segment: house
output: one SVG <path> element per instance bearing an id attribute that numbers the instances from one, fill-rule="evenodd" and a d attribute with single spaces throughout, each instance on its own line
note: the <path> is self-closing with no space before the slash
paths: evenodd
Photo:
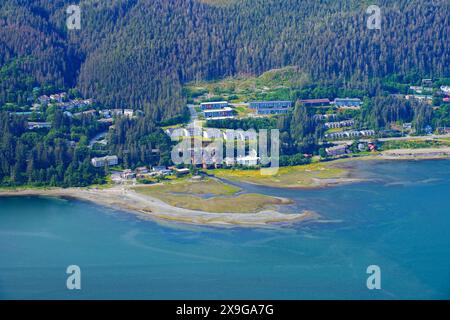
<path id="1" fill-rule="evenodd" d="M 437 128 L 437 132 L 440 134 L 450 134 L 450 127 L 439 127 L 441 128 Z"/>
<path id="2" fill-rule="evenodd" d="M 133 117 L 134 113 L 135 112 L 131 109 L 110 109 L 112 110 L 108 110 L 111 117 L 112 116 L 126 116 L 130 118 Z"/>
<path id="3" fill-rule="evenodd" d="M 307 99 L 303 100 L 300 100 L 300 103 L 307 107 L 317 107 L 330 106 L 331 102 L 329 99 Z"/>
<path id="4" fill-rule="evenodd" d="M 450 86 L 441 86 L 440 89 L 444 94 L 450 94 Z"/>
<path id="5" fill-rule="evenodd" d="M 346 127 L 350 127 L 354 125 L 355 123 L 355 121 L 353 120 L 344 120 L 346 121 L 332 122 L 328 122 L 324 124 L 324 126 L 326 129 L 339 128 Z"/>
<path id="6" fill-rule="evenodd" d="M 224 109 L 228 107 L 229 106 L 228 102 L 224 101 L 221 101 L 217 102 L 205 102 L 200 104 L 200 107 L 202 111 L 209 110 L 213 110 Z"/>
<path id="7" fill-rule="evenodd" d="M 411 130 L 412 128 L 412 123 L 405 123 L 402 125 L 403 129 L 407 130 Z"/>
<path id="8" fill-rule="evenodd" d="M 359 135 L 364 136 L 373 136 L 377 133 L 373 130 L 362 130 L 358 132 L 361 134 Z"/>
<path id="9" fill-rule="evenodd" d="M 54 102 L 61 102 L 59 103 L 63 102 L 67 95 L 67 94 L 63 92 L 63 93 L 58 94 L 54 94 L 50 95 L 50 100 Z"/>
<path id="10" fill-rule="evenodd" d="M 115 156 L 108 156 L 97 158 L 93 158 L 92 157 L 91 162 L 94 167 L 104 167 L 107 163 L 109 167 L 110 166 L 114 166 L 118 164 L 118 157 L 114 155 Z"/>
<path id="11" fill-rule="evenodd" d="M 236 162 L 235 161 L 234 157 L 226 157 L 224 160 L 225 165 L 228 166 L 234 166 Z"/>
<path id="12" fill-rule="evenodd" d="M 206 119 L 219 119 L 230 118 L 234 117 L 234 111 L 229 107 L 225 107 L 227 108 L 219 109 L 207 110 L 203 111 L 203 114 Z"/>
<path id="13" fill-rule="evenodd" d="M 325 149 L 327 155 L 330 156 L 339 156 L 344 155 L 350 152 L 347 145 L 338 145 L 340 146 L 336 146 L 328 148 Z"/>
<path id="14" fill-rule="evenodd" d="M 37 129 L 41 129 L 45 128 L 46 129 L 51 128 L 51 126 L 52 126 L 50 122 L 28 122 L 28 129 L 30 130 Z"/>
<path id="15" fill-rule="evenodd" d="M 422 86 L 427 86 L 429 87 L 433 85 L 433 83 L 432 79 L 422 79 Z"/>
<path id="16" fill-rule="evenodd" d="M 358 147 L 358 149 L 360 152 L 367 151 L 367 145 L 364 143 L 359 143 L 357 147 Z"/>
<path id="17" fill-rule="evenodd" d="M 165 131 L 165 132 L 168 136 L 172 138 L 185 137 L 189 137 L 190 135 L 189 131 L 187 129 L 183 128 L 170 128 L 166 130 Z"/>
<path id="18" fill-rule="evenodd" d="M 152 169 L 152 173 L 151 171 L 150 175 L 161 175 L 163 176 L 170 175 L 174 172 L 172 170 L 168 169 L 164 166 L 154 166 Z"/>
<path id="19" fill-rule="evenodd" d="M 46 96 L 48 95 L 44 95 L 42 96 L 41 96 L 38 98 L 39 102 L 43 105 L 48 105 L 46 104 L 50 103 L 50 97 Z"/>
<path id="20" fill-rule="evenodd" d="M 287 113 L 292 106 L 292 102 L 290 101 L 254 101 L 249 103 L 249 107 L 254 110 L 256 110 L 257 115 L 283 114 Z"/>
<path id="21" fill-rule="evenodd" d="M 118 184 L 122 182 L 122 180 L 121 173 L 119 172 L 112 172 L 111 176 L 111 180 L 116 184 Z"/>
<path id="22" fill-rule="evenodd" d="M 415 100 L 425 102 L 431 104 L 433 99 L 433 96 L 431 95 L 419 95 L 415 94 L 417 95 L 406 95 L 405 98 L 407 100 Z"/>
<path id="23" fill-rule="evenodd" d="M 373 152 L 377 150 L 377 148 L 376 144 L 372 143 L 368 143 L 368 147 L 371 152 Z"/>
<path id="24" fill-rule="evenodd" d="M 136 168 L 136 173 L 139 174 L 145 174 L 149 173 L 149 171 L 147 167 L 145 166 L 141 167 Z"/>
<path id="25" fill-rule="evenodd" d="M 41 109 L 41 105 L 37 103 L 34 103 L 30 109 L 32 111 L 39 111 Z"/>
<path id="26" fill-rule="evenodd" d="M 238 156 L 236 159 L 236 164 L 244 166 L 255 166 L 257 165 L 259 161 L 259 156 L 258 158 L 257 154 L 256 150 L 251 150 L 248 156 Z"/>
<path id="27" fill-rule="evenodd" d="M 110 125 L 112 124 L 114 120 L 111 118 L 103 118 L 98 120 L 96 120 L 100 123 Z"/>
<path id="28" fill-rule="evenodd" d="M 336 107 L 341 108 L 351 108 L 355 109 L 356 108 L 360 108 L 362 103 L 361 99 L 357 98 L 336 98 L 333 103 Z"/>
<path id="29" fill-rule="evenodd" d="M 373 136 L 377 133 L 373 130 L 363 130 L 359 131 L 353 130 L 349 130 L 351 131 L 346 131 L 336 132 L 328 134 L 325 134 L 325 138 L 331 139 L 335 139 L 354 138 L 364 136 Z"/>
<path id="30" fill-rule="evenodd" d="M 165 166 L 154 166 L 152 169 L 153 172 L 160 172 L 167 169 L 166 168 Z"/>
<path id="31" fill-rule="evenodd" d="M 122 179 L 129 180 L 136 178 L 136 173 L 135 173 L 131 170 L 129 169 L 127 169 L 123 171 L 121 175 Z"/>
<path id="32" fill-rule="evenodd" d="M 337 115 L 335 114 L 317 114 L 313 116 L 314 120 L 320 121 L 329 120 L 333 120 L 337 118 Z"/>
<path id="33" fill-rule="evenodd" d="M 186 168 L 180 168 L 182 169 L 174 168 L 175 173 L 178 175 L 185 175 L 190 173 L 190 169 Z"/>

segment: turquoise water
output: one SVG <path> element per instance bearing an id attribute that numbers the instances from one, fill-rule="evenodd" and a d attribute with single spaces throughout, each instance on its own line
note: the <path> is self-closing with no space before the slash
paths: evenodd
<path id="1" fill-rule="evenodd" d="M 423 162 L 361 162 L 357 164 L 359 174 L 376 179 L 374 181 L 318 190 L 287 190 L 247 186 L 248 190 L 293 198 L 298 202 L 292 209 L 311 209 L 322 214 L 322 222 L 266 229 L 198 227 L 174 224 L 163 224 L 141 218 L 133 214 L 107 209 L 86 202 L 46 198 L 0 198 L 0 299 L 88 298 L 163 299 L 366 299 L 450 299 L 450 161 L 427 161 Z M 82 273 L 82 291 L 70 291 L 66 289 L 66 267 L 74 264 L 80 266 Z M 366 286 L 366 267 L 374 264 L 380 266 L 382 290 L 369 291 Z"/>

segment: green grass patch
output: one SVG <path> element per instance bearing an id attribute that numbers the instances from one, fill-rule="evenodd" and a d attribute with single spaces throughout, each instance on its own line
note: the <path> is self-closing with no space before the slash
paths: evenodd
<path id="1" fill-rule="evenodd" d="M 184 180 L 146 187 L 141 186 L 133 189 L 137 192 L 157 198 L 175 207 L 208 212 L 225 213 L 251 213 L 258 212 L 264 209 L 272 208 L 273 206 L 292 203 L 288 200 L 257 194 L 244 194 L 236 195 L 241 189 L 212 179 L 206 179 L 201 181 Z M 203 197 L 207 195 L 212 197 Z"/>

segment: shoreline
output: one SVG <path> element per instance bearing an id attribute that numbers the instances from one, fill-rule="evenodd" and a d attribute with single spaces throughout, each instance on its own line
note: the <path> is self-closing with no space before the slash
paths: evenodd
<path id="1" fill-rule="evenodd" d="M 327 161 L 319 162 L 319 164 L 323 164 L 332 167 L 344 170 L 340 177 L 332 178 L 311 178 L 313 183 L 302 185 L 279 185 L 268 182 L 263 183 L 252 181 L 247 181 L 245 178 L 241 180 L 231 176 L 225 176 L 215 177 L 226 182 L 242 183 L 250 185 L 280 189 L 301 190 L 314 190 L 370 181 L 370 179 L 363 178 L 354 173 L 354 169 L 351 165 L 352 162 L 359 161 L 378 161 L 382 162 L 405 161 L 420 161 L 443 160 L 450 160 L 450 147 L 443 148 L 400 149 L 395 149 L 383 151 L 372 155 L 356 156 L 343 158 L 339 158 Z"/>
<path id="2" fill-rule="evenodd" d="M 91 202 L 105 207 L 133 212 L 153 219 L 198 225 L 223 226 L 261 227 L 279 224 L 290 224 L 315 220 L 319 218 L 319 214 L 309 211 L 304 211 L 300 213 L 283 213 L 273 210 L 264 210 L 254 213 L 221 213 L 187 209 L 173 206 L 151 195 L 143 195 L 126 186 L 118 185 L 108 188 L 85 187 L 81 188 L 68 188 L 0 189 L 0 197 L 31 196 L 45 196 L 72 199 Z M 389 150 L 377 155 L 337 159 L 329 162 L 332 166 L 347 164 L 356 161 L 375 161 L 450 160 L 450 147 L 436 150 L 424 149 L 409 149 Z M 276 188 L 313 190 L 366 181 L 368 180 L 355 177 L 351 167 L 347 167 L 342 177 L 326 179 L 314 178 L 314 185 L 282 187 L 242 181 L 242 183 Z M 218 179 L 232 182 L 233 180 L 222 177 Z M 433 151 L 440 153 L 433 155 Z"/>
<path id="3" fill-rule="evenodd" d="M 159 220 L 199 225 L 222 226 L 262 227 L 277 224 L 289 224 L 308 221 L 317 219 L 320 215 L 310 211 L 306 211 L 299 213 L 281 213 L 274 210 L 265 210 L 255 213 L 213 213 L 196 210 L 185 209 L 172 206 L 156 198 L 146 195 L 142 195 L 128 188 L 121 186 L 114 186 L 114 187 L 102 189 L 90 188 L 76 188 L 32 189 L 0 191 L 0 197 L 10 197 L 43 196 L 73 199 L 91 202 L 103 206 L 115 209 L 129 211 Z"/>

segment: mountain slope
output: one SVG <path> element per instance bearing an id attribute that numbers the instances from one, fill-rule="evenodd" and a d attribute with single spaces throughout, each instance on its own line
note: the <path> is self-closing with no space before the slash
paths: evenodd
<path id="1" fill-rule="evenodd" d="M 78 86 L 85 95 L 91 96 L 108 105 L 141 108 L 154 119 L 169 118 L 180 112 L 182 107 L 181 84 L 190 80 L 218 78 L 241 73 L 259 74 L 270 69 L 290 65 L 298 66 L 316 81 L 344 81 L 349 85 L 367 85 L 372 78 L 382 77 L 394 73 L 405 74 L 416 72 L 424 76 L 450 76 L 448 1 L 438 0 L 431 3 L 415 0 L 389 0 L 379 1 L 383 16 L 382 30 L 369 30 L 366 26 L 366 5 L 350 0 L 335 1 L 327 0 L 241 0 L 233 1 L 161 0 L 81 1 L 82 14 L 82 30 L 67 32 L 64 27 L 65 9 L 70 1 L 58 0 L 49 3 L 42 0 L 5 0 L 0 9 L 0 60 L 3 67 L 18 63 L 21 76 L 12 74 L 7 80 L 2 78 L 0 100 L 4 102 L 15 98 L 10 94 L 19 84 L 28 83 L 24 88 L 44 82 L 60 86 Z"/>

